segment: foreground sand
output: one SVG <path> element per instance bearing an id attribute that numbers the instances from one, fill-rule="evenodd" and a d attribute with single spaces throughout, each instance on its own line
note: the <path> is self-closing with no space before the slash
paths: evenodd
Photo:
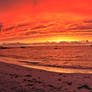
<path id="1" fill-rule="evenodd" d="M 22 67 L 17 65 L 9 64 L 1 62 L 0 63 L 0 92 L 92 92 L 92 75 L 90 74 L 73 74 L 57 73 L 51 72 L 35 69 Z"/>

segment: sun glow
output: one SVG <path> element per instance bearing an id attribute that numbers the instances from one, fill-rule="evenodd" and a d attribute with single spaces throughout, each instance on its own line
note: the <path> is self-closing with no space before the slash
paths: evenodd
<path id="1" fill-rule="evenodd" d="M 68 39 L 52 39 L 54 40 L 49 40 L 49 42 L 60 42 L 65 41 L 69 42 L 73 41 L 77 41 L 78 40 Z"/>

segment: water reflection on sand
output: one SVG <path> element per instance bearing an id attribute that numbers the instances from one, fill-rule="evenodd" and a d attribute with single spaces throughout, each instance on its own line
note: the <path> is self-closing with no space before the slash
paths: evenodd
<path id="1" fill-rule="evenodd" d="M 1 59 L 0 57 L 0 61 L 3 62 L 14 64 L 26 67 L 31 68 L 39 69 L 42 70 L 54 72 L 67 73 L 84 73 L 91 74 L 92 73 L 92 69 L 89 67 L 90 68 L 86 67 L 84 68 L 80 68 L 74 67 L 76 68 L 72 67 L 74 68 L 70 67 L 72 68 L 66 67 L 63 66 L 63 68 L 61 67 L 54 67 L 42 65 L 38 65 L 38 63 L 41 61 L 36 62 L 38 61 L 33 61 L 29 60 L 29 62 L 27 58 L 27 60 L 23 59 L 22 60 L 20 59 L 9 58 L 5 57 L 7 58 L 3 57 Z M 12 62 L 13 61 L 15 62 Z"/>
<path id="2" fill-rule="evenodd" d="M 72 68 L 72 67 L 71 68 L 68 68 L 68 67 L 64 67 L 63 68 L 62 67 L 60 68 L 60 67 L 50 67 L 50 66 L 42 66 L 42 65 L 37 65 L 37 62 L 36 63 L 34 61 L 33 64 L 26 64 L 26 65 L 22 65 L 26 67 L 29 67 L 29 68 L 36 68 L 36 69 L 46 70 L 46 71 L 52 71 L 52 72 L 60 72 L 60 73 L 87 73 L 88 74 L 88 73 L 92 73 L 92 69 L 87 67 L 83 67 L 83 68 L 75 67 L 75 68 L 74 67 Z M 36 65 L 35 65 L 36 64 Z"/>

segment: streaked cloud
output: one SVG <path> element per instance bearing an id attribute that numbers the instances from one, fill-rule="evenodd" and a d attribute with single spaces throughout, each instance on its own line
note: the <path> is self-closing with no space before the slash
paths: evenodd
<path id="1" fill-rule="evenodd" d="M 15 26 L 12 26 L 8 28 L 4 29 L 1 30 L 3 31 L 10 31 L 17 28 L 23 28 L 21 27 L 29 26 L 29 23 L 24 23 L 26 24 L 19 24 Z"/>
<path id="2" fill-rule="evenodd" d="M 89 30 L 92 30 L 92 23 L 91 25 L 92 21 L 92 20 L 84 20 L 80 22 L 75 24 L 70 24 L 69 28 L 67 29 L 72 30 L 77 30 L 77 32 L 82 31 L 84 31 L 84 29 L 86 33 L 87 31 L 90 32 Z"/>
<path id="3" fill-rule="evenodd" d="M 92 20 L 86 20 L 83 22 L 88 23 L 92 23 Z"/>
<path id="4" fill-rule="evenodd" d="M 92 29 L 92 25 L 77 25 L 70 27 L 69 30 L 87 30 Z"/>
<path id="5" fill-rule="evenodd" d="M 47 28 L 54 25 L 55 24 L 51 24 L 47 25 L 40 25 L 32 28 L 31 30 L 42 29 Z"/>
<path id="6" fill-rule="evenodd" d="M 0 39 L 1 41 L 5 40 L 9 41 L 10 40 L 20 40 L 38 39 L 38 38 L 43 40 L 43 39 L 47 38 L 46 39 L 56 38 L 58 37 L 61 39 L 69 37 L 73 39 L 77 38 L 78 40 L 79 38 L 81 39 L 85 37 L 88 39 L 91 39 L 92 37 L 87 37 L 89 36 L 91 36 L 92 28 L 92 4 L 91 6 L 92 2 L 91 0 L 53 0 L 0 0 L 0 20 L 2 24 L 0 24 L 0 30 L 3 32 L 0 32 Z M 78 38 L 76 37 L 79 36 Z"/>

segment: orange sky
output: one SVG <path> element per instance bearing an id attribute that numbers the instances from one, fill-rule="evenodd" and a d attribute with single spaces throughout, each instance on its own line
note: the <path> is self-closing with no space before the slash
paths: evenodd
<path id="1" fill-rule="evenodd" d="M 65 40 L 65 41 L 84 40 L 92 40 L 92 17 L 92 0 L 0 0 L 0 41 L 3 42 L 14 42 L 18 41 L 23 42 L 36 42 L 53 41 L 60 41 Z"/>

